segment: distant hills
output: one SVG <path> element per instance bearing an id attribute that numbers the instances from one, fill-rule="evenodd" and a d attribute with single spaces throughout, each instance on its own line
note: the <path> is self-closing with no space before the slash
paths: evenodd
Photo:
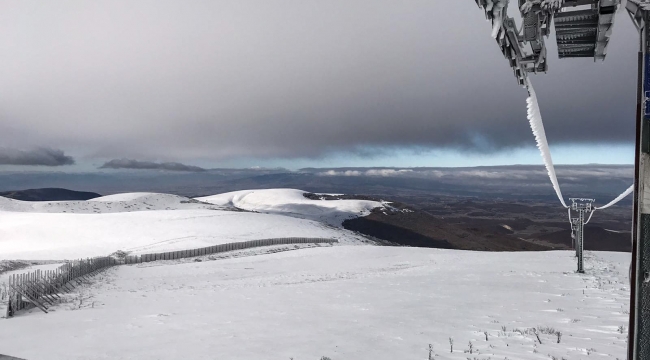
<path id="1" fill-rule="evenodd" d="M 515 165 L 507 166 L 448 168 L 308 168 L 293 171 L 282 169 L 210 169 L 200 172 L 188 172 L 148 170 L 106 170 L 85 173 L 0 171 L 0 191 L 45 188 L 85 189 L 102 194 L 110 194 L 130 192 L 151 192 L 175 194 L 192 198 L 247 189 L 292 188 L 306 191 L 348 194 L 364 194 L 395 199 L 395 195 L 402 196 L 438 196 L 471 197 L 486 199 L 500 199 L 510 201 L 540 201 L 557 204 L 556 196 L 543 166 Z M 595 165 L 558 165 L 556 171 L 565 197 L 580 197 L 595 198 L 599 204 L 604 204 L 628 188 L 633 181 L 634 166 L 622 165 Z M 631 206 L 631 197 L 624 200 L 620 205 Z"/>
<path id="2" fill-rule="evenodd" d="M 0 196 L 17 200 L 28 201 L 61 201 L 84 200 L 88 200 L 102 196 L 100 194 L 92 192 L 77 191 L 60 188 L 41 188 L 39 189 L 32 189 L 0 192 Z"/>
<path id="3" fill-rule="evenodd" d="M 295 190 L 283 190 L 249 191 L 251 196 L 265 194 L 262 198 L 248 201 L 263 207 L 246 209 L 250 211 L 275 213 L 271 203 L 279 199 L 266 197 L 276 193 L 282 201 L 292 201 L 295 205 L 289 213 L 295 216 L 327 223 L 328 215 L 320 208 L 315 210 L 310 208 L 309 200 L 339 200 L 376 201 L 378 205 L 383 200 L 391 201 L 387 207 L 380 206 L 369 212 L 352 209 L 355 216 L 348 217 L 342 224 L 345 229 L 351 230 L 391 244 L 421 247 L 489 251 L 530 251 L 571 249 L 570 230 L 563 211 L 559 212 L 554 206 L 536 202 L 515 203 L 513 200 L 459 196 L 437 197 L 418 191 L 401 188 L 398 194 L 385 196 L 367 195 L 327 195 L 320 193 L 305 193 Z M 616 251 L 630 251 L 630 237 L 627 211 L 623 208 L 599 212 L 593 223 L 585 228 L 586 236 L 585 246 L 587 250 Z M 99 193 L 68 190 L 63 188 L 43 188 L 0 192 L 0 196 L 23 201 L 82 201 L 101 197 Z M 150 200 L 144 208 L 127 204 L 127 209 L 99 209 L 105 202 L 77 203 L 78 211 L 70 208 L 63 212 L 101 212 L 132 211 L 157 208 L 169 209 L 170 204 L 159 207 L 154 206 L 156 201 Z M 281 182 L 289 182 L 288 177 L 303 178 L 310 175 L 300 174 L 262 174 L 258 178 L 277 178 L 282 178 Z M 336 201 L 322 203 L 327 208 L 333 206 Z M 361 179 L 357 175 L 338 178 Z M 334 216 L 338 225 L 345 219 Z M 262 185 L 248 184 L 250 180 L 239 179 L 247 185 Z M 286 204 L 279 207 L 287 212 Z M 40 210 L 47 212 L 54 211 L 48 208 Z M 178 197 L 173 194 L 166 197 Z"/>

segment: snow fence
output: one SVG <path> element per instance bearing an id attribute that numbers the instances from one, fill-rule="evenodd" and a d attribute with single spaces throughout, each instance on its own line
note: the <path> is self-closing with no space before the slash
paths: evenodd
<path id="1" fill-rule="evenodd" d="M 132 264 L 148 262 L 160 260 L 172 260 L 206 255 L 237 250 L 266 246 L 294 244 L 314 244 L 325 243 L 329 244 L 338 242 L 338 240 L 325 238 L 273 238 L 271 239 L 264 239 L 230 243 L 188 250 L 127 256 L 124 258 L 125 264 Z"/>
<path id="2" fill-rule="evenodd" d="M 115 257 L 111 256 L 82 259 L 68 262 L 54 270 L 43 271 L 39 270 L 21 274 L 13 274 L 9 279 L 8 285 L 4 293 L 0 292 L 2 299 L 7 298 L 7 305 L 6 318 L 12 317 L 17 311 L 27 308 L 37 307 L 47 314 L 49 308 L 61 299 L 60 294 L 70 292 L 90 277 L 111 266 L 126 264 L 134 264 L 162 260 L 170 260 L 193 257 L 244 249 L 274 245 L 338 243 L 337 239 L 319 238 L 273 238 L 266 239 L 237 242 L 187 250 L 139 255 L 128 255 L 123 257 Z"/>
<path id="3" fill-rule="evenodd" d="M 81 285 L 86 277 L 94 275 L 98 272 L 107 267 L 119 264 L 118 260 L 112 257 L 99 257 L 95 258 L 83 259 L 68 262 L 54 270 L 43 271 L 39 270 L 21 274 L 14 274 L 9 278 L 7 295 L 8 299 L 6 317 L 12 317 L 16 311 L 35 306 L 47 314 L 48 307 L 53 305 L 61 298 L 59 294 L 72 291 L 76 286 Z"/>

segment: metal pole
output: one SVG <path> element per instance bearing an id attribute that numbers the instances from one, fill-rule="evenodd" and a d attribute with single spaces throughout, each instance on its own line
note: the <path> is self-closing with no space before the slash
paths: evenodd
<path id="1" fill-rule="evenodd" d="M 647 99 L 650 93 L 650 76 L 648 76 L 649 67 L 650 46 L 648 42 L 650 29 L 647 25 L 650 19 L 649 14 L 642 2 L 630 0 L 627 6 L 628 10 L 640 33 L 640 47 L 638 58 L 637 104 L 634 201 L 632 239 L 632 256 L 630 268 L 630 281 L 631 289 L 630 314 L 628 340 L 628 360 L 635 360 L 650 359 L 650 283 L 645 281 L 646 276 L 650 273 L 650 196 L 646 198 L 645 191 L 646 183 L 650 184 L 650 125 L 650 109 Z"/>
<path id="2" fill-rule="evenodd" d="M 593 207 L 594 199 L 578 198 L 570 198 L 571 203 L 570 209 L 577 212 L 578 216 L 577 218 L 571 218 L 571 223 L 573 232 L 574 244 L 577 261 L 577 273 L 584 273 L 584 229 L 586 214 L 593 211 Z"/>
<path id="3" fill-rule="evenodd" d="M 578 221 L 577 240 L 576 245 L 578 261 L 578 265 L 577 272 L 580 273 L 584 273 L 583 251 L 584 247 L 584 217 L 585 209 L 579 209 L 578 212 L 579 216 Z"/>

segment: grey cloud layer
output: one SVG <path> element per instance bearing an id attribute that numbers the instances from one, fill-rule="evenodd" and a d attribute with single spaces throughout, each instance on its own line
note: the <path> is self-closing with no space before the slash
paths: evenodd
<path id="1" fill-rule="evenodd" d="M 160 163 L 127 159 L 113 159 L 103 164 L 100 168 L 121 169 L 145 169 L 162 170 L 175 171 L 198 172 L 206 171 L 203 168 L 175 162 L 166 162 Z"/>
<path id="2" fill-rule="evenodd" d="M 334 150 L 363 151 L 364 147 L 446 147 L 466 151 L 487 152 L 534 143 L 525 117 L 525 92 L 517 84 L 490 34 L 490 26 L 472 0 L 414 0 L 400 2 L 385 0 L 333 1 L 259 1 L 245 0 L 232 2 L 115 0 L 46 2 L 31 0 L 12 0 L 0 15 L 0 45 L 10 56 L 2 60 L 0 96 L 0 143 L 20 142 L 31 146 L 50 142 L 66 148 L 85 149 L 86 154 L 107 158 L 127 158 L 223 159 L 241 157 L 317 157 Z M 550 37 L 550 73 L 534 77 L 550 143 L 632 142 L 635 101 L 636 32 L 623 13 L 621 20 L 617 21 L 606 62 L 595 64 L 590 60 L 558 60 Z"/>
<path id="3" fill-rule="evenodd" d="M 0 148 L 0 165 L 27 165 L 56 166 L 71 165 L 75 163 L 75 161 L 73 157 L 65 155 L 64 151 L 58 149 L 44 148 L 38 148 L 31 150 L 23 150 L 8 148 Z"/>

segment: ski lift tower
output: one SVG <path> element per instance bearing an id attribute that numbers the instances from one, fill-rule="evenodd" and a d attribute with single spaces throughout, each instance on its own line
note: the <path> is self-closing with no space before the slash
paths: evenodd
<path id="1" fill-rule="evenodd" d="M 492 34 L 505 58 L 509 63 L 519 84 L 526 87 L 528 74 L 548 71 L 546 46 L 544 40 L 550 33 L 550 28 L 554 24 L 559 58 L 591 58 L 604 61 L 616 14 L 622 0 L 516 0 L 523 23 L 521 28 L 517 28 L 513 18 L 507 15 L 509 0 L 474 0 L 494 26 Z M 627 0 L 625 8 L 640 34 L 638 64 L 635 173 L 632 239 L 632 258 L 630 270 L 631 296 L 627 360 L 650 360 L 650 0 Z"/>
<path id="2" fill-rule="evenodd" d="M 577 263 L 577 273 L 584 273 L 584 263 L 583 259 L 584 245 L 584 228 L 586 216 L 589 213 L 593 210 L 594 199 L 570 198 L 572 202 L 570 209 L 577 213 L 577 218 L 571 218 L 572 236 L 576 253 Z"/>

